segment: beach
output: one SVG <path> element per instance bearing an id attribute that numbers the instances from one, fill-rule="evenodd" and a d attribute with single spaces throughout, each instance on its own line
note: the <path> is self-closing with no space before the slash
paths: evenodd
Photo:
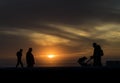
<path id="1" fill-rule="evenodd" d="M 21 81 L 25 80 L 30 81 L 39 81 L 37 82 L 44 81 L 89 81 L 87 80 L 92 81 L 99 80 L 97 81 L 108 80 L 110 81 L 115 80 L 119 80 L 120 68 L 120 67 L 36 67 L 34 68 L 0 68 L 0 78 L 7 79 L 13 79 L 9 81 L 12 81 L 17 80 Z"/>

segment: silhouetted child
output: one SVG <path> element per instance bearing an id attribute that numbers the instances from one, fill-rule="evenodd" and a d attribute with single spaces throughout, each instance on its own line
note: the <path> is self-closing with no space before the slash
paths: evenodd
<path id="1" fill-rule="evenodd" d="M 17 59 L 16 69 L 20 64 L 21 66 L 22 68 L 23 66 L 23 64 L 21 59 L 22 57 L 22 53 L 23 49 L 21 49 L 16 53 Z"/>

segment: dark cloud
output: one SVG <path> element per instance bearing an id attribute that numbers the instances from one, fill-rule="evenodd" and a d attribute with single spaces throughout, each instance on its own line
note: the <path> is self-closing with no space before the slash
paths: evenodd
<path id="1" fill-rule="evenodd" d="M 120 2 L 117 0 L 81 0 L 58 0 L 60 1 L 52 0 L 13 0 L 11 1 L 3 1 L 3 5 L 1 2 L 0 12 L 1 10 L 0 16 L 1 20 L 1 26 L 7 26 L 8 24 L 9 28 L 11 25 L 15 25 L 17 26 L 21 25 L 25 25 L 37 22 L 55 22 L 71 24 L 80 24 L 85 23 L 92 20 L 92 21 L 96 20 L 101 21 L 111 21 L 109 22 L 119 21 L 119 10 L 115 8 L 115 5 L 113 4 Z"/>

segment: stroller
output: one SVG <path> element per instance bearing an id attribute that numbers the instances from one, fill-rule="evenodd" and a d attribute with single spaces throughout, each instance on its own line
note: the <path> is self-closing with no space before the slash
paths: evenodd
<path id="1" fill-rule="evenodd" d="M 83 56 L 84 57 L 79 58 L 77 62 L 82 66 L 89 66 L 92 65 L 87 63 L 89 62 L 94 58 L 90 57 L 87 61 L 87 57 Z"/>

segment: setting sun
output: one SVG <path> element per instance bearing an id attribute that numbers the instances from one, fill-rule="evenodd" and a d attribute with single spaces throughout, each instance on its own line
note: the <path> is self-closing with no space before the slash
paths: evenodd
<path id="1" fill-rule="evenodd" d="M 49 53 L 48 58 L 54 58 L 56 56 L 52 54 L 50 54 Z"/>

